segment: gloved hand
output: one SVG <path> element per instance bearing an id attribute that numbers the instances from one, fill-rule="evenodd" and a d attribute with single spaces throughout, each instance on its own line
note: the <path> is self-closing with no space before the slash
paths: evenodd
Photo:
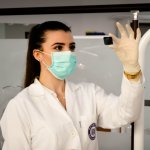
<path id="1" fill-rule="evenodd" d="M 117 38 L 115 35 L 111 34 L 108 35 L 111 36 L 113 40 L 113 45 L 110 45 L 109 47 L 114 49 L 118 57 L 122 63 L 125 72 L 126 72 L 130 74 L 134 74 L 140 71 L 140 66 L 138 61 L 139 49 L 139 44 L 141 37 L 141 33 L 139 27 L 137 30 L 137 36 L 135 40 L 134 37 L 134 33 L 130 25 L 126 24 L 126 31 L 125 29 L 118 21 L 116 24 L 119 31 L 121 35 L 121 38 Z"/>

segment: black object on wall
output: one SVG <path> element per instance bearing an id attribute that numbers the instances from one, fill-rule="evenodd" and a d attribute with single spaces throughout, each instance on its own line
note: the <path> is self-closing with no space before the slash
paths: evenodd
<path id="1" fill-rule="evenodd" d="M 32 7 L 14 8 L 1 8 L 0 10 L 0 14 L 1 16 L 8 15 L 30 15 L 47 14 L 67 14 L 84 13 L 101 13 L 118 12 L 128 12 L 132 10 L 139 10 L 140 12 L 145 11 L 150 11 L 150 3 L 140 3 L 138 4 L 121 4 L 103 5 L 91 5 L 73 6 L 66 6 L 48 7 Z"/>

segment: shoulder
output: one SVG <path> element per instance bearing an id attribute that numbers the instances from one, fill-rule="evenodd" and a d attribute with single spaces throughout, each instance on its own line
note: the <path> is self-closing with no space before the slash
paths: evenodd
<path id="1" fill-rule="evenodd" d="M 17 94 L 16 96 L 9 100 L 7 106 L 6 105 L 6 110 L 13 110 L 17 111 L 18 109 L 22 109 L 21 104 L 23 106 L 24 105 L 23 102 L 24 104 L 23 100 L 24 102 L 26 98 L 27 100 L 27 89 L 26 88 L 24 89 Z"/>
<path id="2" fill-rule="evenodd" d="M 28 90 L 30 86 L 28 87 L 23 89 L 19 92 L 13 97 L 11 99 L 7 99 L 7 101 L 5 105 L 2 109 L 3 109 L 2 112 L 3 110 L 2 115 L 5 110 L 5 112 L 7 111 L 11 111 L 9 112 L 14 111 L 23 111 L 25 108 L 27 104 L 30 100 L 29 94 L 27 93 L 29 93 Z"/>
<path id="3" fill-rule="evenodd" d="M 10 103 L 20 102 L 24 100 L 25 98 L 26 100 L 28 96 L 28 92 L 26 91 L 28 91 L 28 87 L 26 88 L 21 91 L 14 97 L 10 100 Z"/>
<path id="4" fill-rule="evenodd" d="M 43 87 L 42 86 L 36 78 L 34 82 L 35 83 L 30 84 L 29 86 L 25 88 L 16 95 L 11 101 L 16 101 L 17 103 L 21 103 L 26 102 L 30 100 L 32 96 L 39 96 L 44 93 L 43 91 Z"/>
<path id="5" fill-rule="evenodd" d="M 21 116 L 21 118 L 27 118 L 24 116 L 29 116 L 27 115 L 27 111 L 28 107 L 27 109 L 28 104 L 27 104 L 29 100 L 28 96 L 27 96 L 28 94 L 27 89 L 29 88 L 26 88 L 24 89 L 17 94 L 14 98 L 10 99 L 8 103 L 5 107 L 4 109 L 3 107 L 3 111 L 1 115 L 1 120 L 4 120 L 4 118 L 9 118 L 7 117 L 12 118 L 10 117 L 15 118 Z"/>

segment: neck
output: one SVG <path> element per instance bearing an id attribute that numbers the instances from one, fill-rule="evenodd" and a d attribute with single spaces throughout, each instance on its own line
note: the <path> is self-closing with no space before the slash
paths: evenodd
<path id="1" fill-rule="evenodd" d="M 54 77 L 51 73 L 47 72 L 46 73 L 42 72 L 41 73 L 39 79 L 39 80 L 41 83 L 42 84 L 49 89 L 53 91 L 57 94 L 61 93 L 65 93 L 65 81 L 64 80 L 60 80 Z"/>

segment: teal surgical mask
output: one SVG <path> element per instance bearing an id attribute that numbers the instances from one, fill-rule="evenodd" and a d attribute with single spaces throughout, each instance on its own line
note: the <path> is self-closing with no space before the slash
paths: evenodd
<path id="1" fill-rule="evenodd" d="M 74 52 L 69 51 L 65 51 L 63 52 L 52 52 L 51 54 L 44 52 L 43 53 L 51 55 L 52 63 L 50 66 L 48 66 L 43 62 L 47 67 L 48 70 L 57 78 L 61 80 L 63 80 L 67 78 L 70 74 L 72 74 L 75 69 L 76 65 L 76 60 L 77 62 L 75 54 L 73 54 Z"/>

